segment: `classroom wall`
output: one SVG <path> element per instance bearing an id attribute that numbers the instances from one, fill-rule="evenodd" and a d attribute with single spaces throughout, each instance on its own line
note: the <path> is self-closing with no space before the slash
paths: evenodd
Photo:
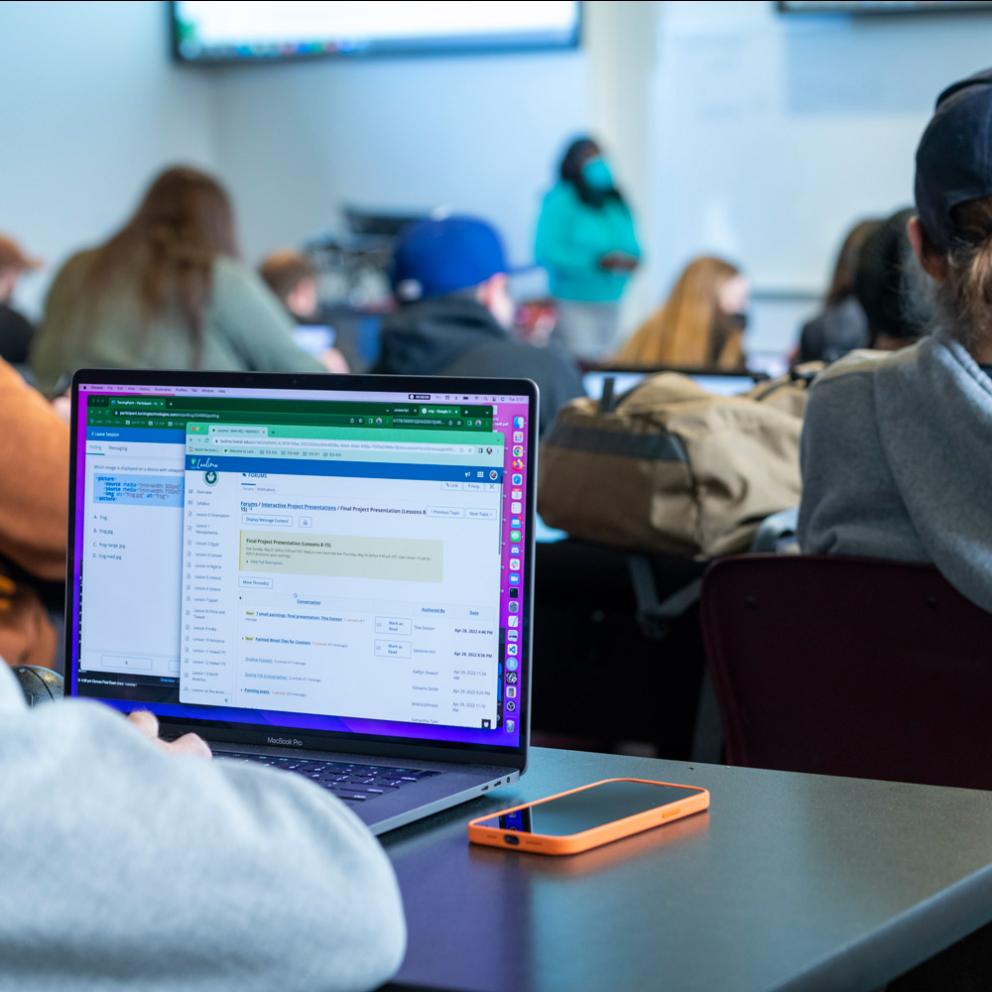
<path id="1" fill-rule="evenodd" d="M 44 273 L 24 279 L 17 297 L 30 312 L 38 309 L 53 267 L 77 247 L 100 239 L 127 214 L 150 175 L 164 164 L 180 159 L 212 168 L 216 164 L 211 85 L 204 77 L 179 71 L 167 57 L 164 4 L 128 1 L 111 3 L 73 2 L 6 2 L 0 5 L 0 91 L 4 96 L 0 142 L 0 230 L 16 235 L 30 252 L 42 256 L 50 266 Z"/>
<path id="2" fill-rule="evenodd" d="M 242 208 L 244 249 L 250 258 L 337 225 L 341 204 L 411 213 L 438 207 L 485 216 L 501 222 L 513 260 L 527 263 L 531 257 L 531 230 L 540 192 L 548 185 L 553 162 L 564 139 L 584 123 L 586 59 L 578 52 L 547 53 L 229 68 L 216 73 L 217 138 L 221 168 Z"/>
<path id="3" fill-rule="evenodd" d="M 825 284 L 835 248 L 850 221 L 865 214 L 886 213 L 911 202 L 914 149 L 941 87 L 991 62 L 992 16 L 985 14 L 854 17 L 846 15 L 779 15 L 773 3 L 750 0 L 700 3 L 678 0 L 663 5 L 653 114 L 655 175 L 651 226 L 659 276 L 666 285 L 688 256 L 708 249 L 724 253 L 746 265 L 761 296 L 755 311 L 755 344 L 780 346 L 796 316 L 812 305 L 780 294 L 819 294 Z"/>

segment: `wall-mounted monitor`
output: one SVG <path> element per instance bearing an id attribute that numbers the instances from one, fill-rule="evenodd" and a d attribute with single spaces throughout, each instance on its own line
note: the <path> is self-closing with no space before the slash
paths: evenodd
<path id="1" fill-rule="evenodd" d="M 170 8 L 173 53 L 180 61 L 194 63 L 264 62 L 335 57 L 434 55 L 575 48 L 579 43 L 582 5 L 578 2 L 478 2 L 339 2 L 320 0 L 244 0 L 230 3 L 223 0 L 172 0 Z"/>
<path id="2" fill-rule="evenodd" d="M 936 13 L 956 13 L 972 11 L 989 11 L 992 7 L 992 0 L 864 0 L 860 2 L 854 0 L 778 0 L 777 5 L 779 11 L 783 13 L 796 14 L 837 13 L 870 15 Z"/>

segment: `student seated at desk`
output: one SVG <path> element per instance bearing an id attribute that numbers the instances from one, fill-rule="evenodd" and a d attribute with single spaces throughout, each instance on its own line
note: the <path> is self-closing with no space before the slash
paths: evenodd
<path id="1" fill-rule="evenodd" d="M 284 249 L 269 254 L 259 266 L 259 274 L 290 315 L 298 324 L 307 325 L 318 322 L 319 300 L 316 271 L 305 255 L 292 249 Z"/>
<path id="2" fill-rule="evenodd" d="M 896 351 L 913 344 L 930 329 L 934 318 L 933 307 L 929 300 L 925 274 L 913 253 L 906 226 L 915 213 L 912 209 L 903 209 L 877 224 L 862 245 L 855 273 L 854 288 L 856 298 L 866 320 L 867 334 L 866 346 L 872 350 L 888 352 Z"/>
<path id="3" fill-rule="evenodd" d="M 405 922 L 392 866 L 371 833 L 341 801 L 299 776 L 248 763 L 212 761 L 206 743 L 191 734 L 169 745 L 157 740 L 157 721 L 147 711 L 126 718 L 99 703 L 71 699 L 28 709 L 13 674 L 0 664 L 0 772 L 3 808 L 0 830 L 0 988 L 28 992 L 127 989 L 131 992 L 270 992 L 356 992 L 377 987 L 398 969 L 405 946 Z"/>
<path id="4" fill-rule="evenodd" d="M 103 245 L 76 254 L 60 269 L 49 292 L 42 324 L 37 331 L 30 361 L 40 389 L 51 395 L 77 367 L 192 369 L 292 372 L 324 372 L 326 366 L 293 343 L 292 322 L 256 274 L 238 260 L 233 209 L 226 192 L 214 178 L 189 167 L 174 167 L 156 177 L 131 219 Z"/>
<path id="5" fill-rule="evenodd" d="M 373 371 L 386 374 L 519 377 L 533 379 L 540 388 L 540 426 L 543 431 L 565 401 L 584 394 L 581 379 L 573 361 L 553 343 L 539 348 L 512 338 L 514 305 L 507 288 L 508 265 L 497 230 L 484 221 L 467 217 L 450 217 L 443 220 L 417 221 L 402 232 L 394 249 L 393 282 L 399 308 L 383 322 L 380 359 Z"/>
<path id="6" fill-rule="evenodd" d="M 866 346 L 868 342 L 867 319 L 855 293 L 855 280 L 861 249 L 870 234 L 877 228 L 879 221 L 868 219 L 860 221 L 852 227 L 845 237 L 837 256 L 830 284 L 821 312 L 804 324 L 801 330 L 798 352 L 794 358 L 797 364 L 819 361 L 832 363 L 851 351 Z"/>
<path id="7" fill-rule="evenodd" d="M 667 300 L 637 329 L 612 358 L 617 365 L 634 365 L 741 370 L 745 369 L 744 339 L 750 290 L 748 280 L 736 266 L 720 258 L 704 256 L 692 260 L 680 274 Z"/>
<path id="8" fill-rule="evenodd" d="M 945 89 L 916 151 L 915 215 L 906 227 L 913 251 L 933 285 L 938 315 L 930 334 L 914 345 L 884 357 L 857 352 L 831 367 L 813 387 L 805 422 L 802 446 L 803 493 L 799 524 L 799 541 L 804 552 L 862 555 L 934 564 L 961 593 L 992 612 L 992 458 L 992 192 L 992 174 L 986 166 L 992 142 L 992 69 Z"/>
<path id="9" fill-rule="evenodd" d="M 316 271 L 306 255 L 292 249 L 285 249 L 269 254 L 259 266 L 259 275 L 282 304 L 290 317 L 297 325 L 295 341 L 307 350 L 317 355 L 330 372 L 347 373 L 349 368 L 344 356 L 327 341 L 321 341 L 321 332 L 332 339 L 332 331 L 322 319 Z"/>

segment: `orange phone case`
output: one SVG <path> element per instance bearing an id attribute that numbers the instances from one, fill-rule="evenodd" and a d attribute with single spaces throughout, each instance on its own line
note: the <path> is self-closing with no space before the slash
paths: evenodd
<path id="1" fill-rule="evenodd" d="M 506 849 L 550 855 L 567 855 L 579 853 L 709 809 L 710 793 L 704 788 L 688 785 L 635 778 L 622 777 L 602 780 L 531 802 L 522 804 L 473 819 L 468 825 L 469 842 Z M 677 800 L 573 835 L 559 836 L 525 833 L 507 829 L 481 826 L 483 822 L 611 782 L 635 782 L 693 790 L 697 795 Z"/>

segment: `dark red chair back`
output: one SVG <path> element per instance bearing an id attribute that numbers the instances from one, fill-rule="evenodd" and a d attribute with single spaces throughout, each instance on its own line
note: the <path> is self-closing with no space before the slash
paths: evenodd
<path id="1" fill-rule="evenodd" d="M 702 620 L 709 664 L 721 712 L 728 763 L 738 765 L 919 783 L 992 789 L 992 616 L 965 599 L 933 567 L 871 559 L 801 556 L 750 555 L 722 560 L 708 570 L 703 585 Z"/>

